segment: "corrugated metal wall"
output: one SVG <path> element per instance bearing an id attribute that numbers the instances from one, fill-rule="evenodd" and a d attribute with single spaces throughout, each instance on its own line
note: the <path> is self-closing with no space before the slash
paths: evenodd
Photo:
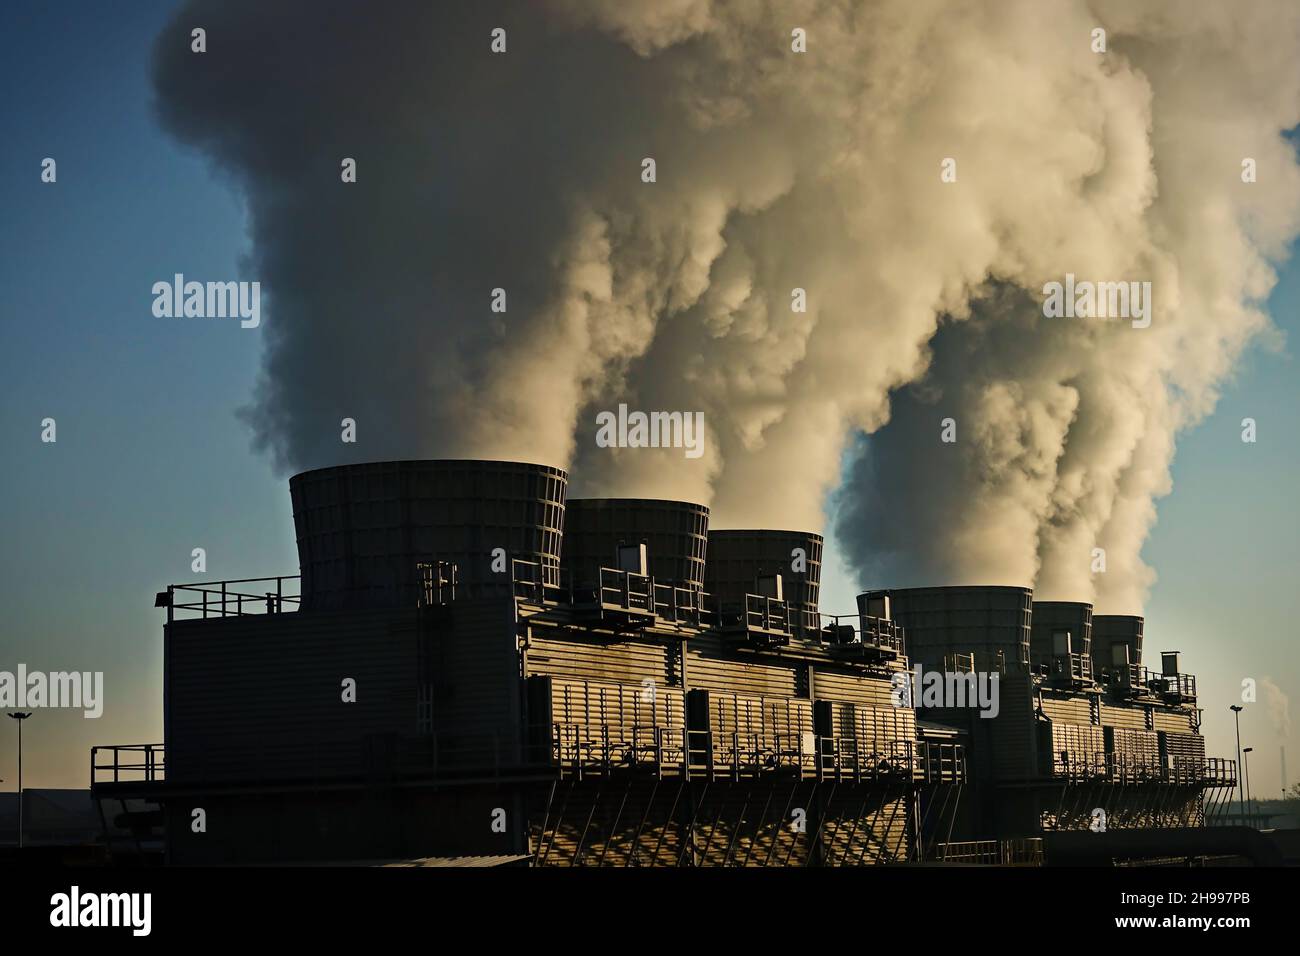
<path id="1" fill-rule="evenodd" d="M 873 748 L 887 751 L 889 741 L 914 741 L 916 724 L 915 712 L 910 709 L 893 707 L 883 708 L 840 702 L 832 702 L 831 708 L 833 736 L 850 737 L 863 741 L 870 741 Z"/>
<path id="2" fill-rule="evenodd" d="M 1198 762 L 1205 760 L 1205 739 L 1199 735 L 1168 732 L 1166 736 L 1166 745 L 1171 767 L 1174 765 L 1174 758 L 1177 757 Z"/>
<path id="3" fill-rule="evenodd" d="M 1146 730 L 1146 712 L 1144 707 L 1119 707 L 1102 703 L 1101 708 L 1101 722 L 1105 726 L 1142 730 Z"/>
<path id="4" fill-rule="evenodd" d="M 358 772 L 363 766 L 363 738 L 370 735 L 414 733 L 416 713 L 417 614 L 412 610 L 278 614 L 173 622 L 164 631 L 165 730 L 168 781 L 292 778 Z M 356 703 L 342 702 L 343 679 L 356 680 Z"/>
<path id="5" fill-rule="evenodd" d="M 1192 733 L 1195 728 L 1195 714 L 1191 712 L 1165 711 L 1157 709 L 1154 713 L 1153 721 L 1155 730 L 1177 733 Z"/>
<path id="6" fill-rule="evenodd" d="M 1032 679 L 1026 674 L 1005 674 L 1000 679 L 1000 705 L 998 717 L 986 719 L 976 717 L 971 720 L 972 726 L 991 725 L 988 735 L 989 746 L 981 753 L 972 754 L 972 759 L 989 761 L 994 779 L 1020 779 L 1035 775 L 1038 769 L 1036 720 L 1033 708 Z"/>
<path id="7" fill-rule="evenodd" d="M 883 708 L 893 708 L 893 686 L 888 679 L 870 678 L 859 675 L 828 670 L 818 667 L 814 673 L 814 694 L 818 699 L 849 702 Z"/>
<path id="8" fill-rule="evenodd" d="M 690 688 L 765 695 L 794 697 L 799 695 L 799 681 L 797 671 L 804 671 L 805 665 L 795 663 L 783 664 L 754 663 L 723 656 L 720 639 L 712 635 L 693 637 L 687 644 L 686 665 L 687 681 Z"/>
<path id="9" fill-rule="evenodd" d="M 684 693 L 678 688 L 655 688 L 652 693 L 639 686 L 553 677 L 551 685 L 551 714 L 553 722 L 617 728 L 648 727 L 656 726 L 681 727 L 685 725 Z"/>
<path id="10" fill-rule="evenodd" d="M 1104 734 L 1102 728 L 1094 726 L 1052 721 L 1051 726 L 1051 736 L 1054 760 L 1060 765 L 1062 752 L 1068 754 L 1071 764 L 1089 763 L 1105 752 Z"/>
<path id="11" fill-rule="evenodd" d="M 444 631 L 435 625 L 437 679 L 434 697 L 434 727 L 436 733 L 492 734 L 504 739 L 517 740 L 521 723 L 521 695 L 519 655 L 513 599 L 457 600 L 448 607 L 448 628 Z"/>
<path id="12" fill-rule="evenodd" d="M 710 728 L 714 734 L 755 734 L 767 740 L 773 740 L 779 735 L 786 739 L 813 730 L 812 702 L 800 699 L 756 696 L 722 692 L 714 690 L 709 695 Z"/>
<path id="13" fill-rule="evenodd" d="M 1129 757 L 1136 757 L 1148 766 L 1157 766 L 1159 762 L 1159 750 L 1157 734 L 1152 731 L 1117 728 L 1113 731 L 1114 745 L 1114 752 Z"/>
<path id="14" fill-rule="evenodd" d="M 1083 697 L 1058 698 L 1044 694 L 1042 698 L 1043 711 L 1050 720 L 1086 725 L 1091 723 L 1091 710 L 1089 698 Z"/>
<path id="15" fill-rule="evenodd" d="M 669 668 L 669 648 L 667 644 L 632 641 L 618 644 L 582 639 L 582 635 L 576 633 L 572 639 L 559 639 L 535 628 L 528 640 L 526 659 L 527 676 L 547 675 L 640 685 L 647 679 L 662 687 L 676 682 Z"/>

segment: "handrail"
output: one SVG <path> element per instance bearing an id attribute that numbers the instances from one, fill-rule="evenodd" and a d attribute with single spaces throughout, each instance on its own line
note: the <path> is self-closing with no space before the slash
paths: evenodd
<path id="1" fill-rule="evenodd" d="M 1071 681 L 1091 682 L 1093 677 L 1092 663 L 1090 655 L 1079 653 L 1055 654 L 1033 655 L 1033 663 L 1049 678 L 1064 678 Z"/>
<path id="2" fill-rule="evenodd" d="M 1042 838 L 1031 837 L 1009 839 L 940 843 L 935 847 L 934 859 L 940 862 L 984 865 L 1042 865 L 1044 858 Z"/>
<path id="3" fill-rule="evenodd" d="M 786 637 L 791 636 L 790 613 L 788 604 L 783 600 L 757 594 L 746 593 L 742 603 L 723 605 L 720 601 L 717 613 L 718 624 L 726 633 L 740 633 L 754 635 L 781 635 Z"/>
<path id="4" fill-rule="evenodd" d="M 942 660 L 943 669 L 945 673 L 975 673 L 974 652 L 969 653 L 955 653 L 943 655 Z"/>
<path id="5" fill-rule="evenodd" d="M 154 606 L 167 608 L 167 622 L 171 623 L 177 618 L 177 612 L 186 612 L 194 617 L 221 617 L 281 613 L 296 610 L 301 601 L 298 585 L 286 590 L 285 582 L 300 582 L 300 575 L 285 575 L 273 577 L 256 578 L 169 585 L 165 592 L 159 592 Z M 274 591 L 264 588 L 257 592 L 232 589 L 231 585 L 253 584 L 268 584 L 275 583 Z M 188 600 L 177 601 L 178 594 L 182 597 L 198 596 Z"/>
<path id="6" fill-rule="evenodd" d="M 903 627 L 891 619 L 862 614 L 848 615 L 819 614 L 821 621 L 825 622 L 821 630 L 824 638 L 829 637 L 832 643 L 846 644 L 851 643 L 893 651 L 900 656 L 905 655 L 905 636 Z M 852 633 L 852 641 L 845 641 L 837 636 L 848 632 Z"/>
<path id="7" fill-rule="evenodd" d="M 642 767 L 657 772 L 750 779 L 768 773 L 793 773 L 803 778 L 861 782 L 954 783 L 966 778 L 966 756 L 962 744 L 881 738 L 817 737 L 810 732 L 700 731 L 665 725 L 592 725 L 557 721 L 518 736 L 507 733 L 445 733 L 391 738 L 265 742 L 245 747 L 221 747 L 198 749 L 172 768 L 171 781 L 190 784 L 252 779 L 279 780 L 339 778 L 379 773 L 408 778 L 437 778 L 474 772 L 498 775 L 509 770 L 544 769 L 578 775 Z M 167 781 L 163 744 L 94 746 L 91 752 L 91 784 L 158 784 Z"/>
<path id="8" fill-rule="evenodd" d="M 164 778 L 165 766 L 165 744 L 102 745 L 91 748 L 91 784 L 100 783 L 142 782 L 147 783 L 159 782 Z M 102 751 L 111 754 L 111 761 L 103 764 L 97 759 Z M 123 774 L 141 774 L 140 778 L 130 777 L 124 782 L 122 778 Z M 100 779 L 100 771 L 112 776 L 112 780 Z M 123 753 L 135 758 L 124 762 L 122 758 Z"/>
<path id="9" fill-rule="evenodd" d="M 1155 693 L 1170 697 L 1176 697 L 1184 699 L 1193 700 L 1197 698 L 1197 684 L 1195 675 L 1181 673 L 1169 675 L 1160 672 L 1156 672 L 1144 667 L 1142 680 L 1143 686 Z"/>
<path id="10" fill-rule="evenodd" d="M 1165 783 L 1208 786 L 1236 785 L 1235 761 L 1222 758 L 1205 758 L 1174 755 L 1164 758 L 1142 753 L 1106 752 L 1083 753 L 1067 748 L 1053 751 L 1051 775 L 1073 779 L 1107 779 L 1128 783 Z"/>

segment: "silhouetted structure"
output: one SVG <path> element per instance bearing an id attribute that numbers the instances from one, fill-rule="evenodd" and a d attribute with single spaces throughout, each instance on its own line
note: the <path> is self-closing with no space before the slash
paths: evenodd
<path id="1" fill-rule="evenodd" d="M 171 586 L 165 593 L 165 744 L 97 748 L 92 755 L 94 796 L 129 839 L 112 842 L 119 854 L 165 834 L 167 859 L 177 862 L 415 860 L 458 856 L 549 865 L 837 865 L 943 859 L 1037 862 L 1043 829 L 1087 826 L 1091 788 L 1157 785 L 1178 791 L 1177 808 L 1158 811 L 1141 800 L 1114 816 L 1112 826 L 1197 825 L 1203 788 L 1225 783 L 1197 747 L 1193 681 L 1177 672 L 1159 685 L 1142 670 L 1092 680 L 1086 605 L 1041 605 L 1016 588 L 924 589 L 863 594 L 857 615 L 825 616 L 818 606 L 822 538 L 809 532 L 708 529 L 708 508 L 689 502 L 631 499 L 566 500 L 567 475 L 549 466 L 484 461 L 413 461 L 344 466 L 299 474 L 290 481 L 303 576 Z M 914 660 L 933 670 L 996 669 L 1002 681 L 1000 716 L 986 721 L 971 710 L 915 709 L 905 694 L 909 662 L 903 624 Z M 1119 624 L 1104 628 L 1106 653 L 1129 640 Z"/>
<path id="2" fill-rule="evenodd" d="M 938 587 L 869 592 L 858 598 L 862 609 L 887 598 L 895 618 L 906 628 L 912 662 L 946 674 L 997 673 L 1001 689 L 998 716 L 986 718 L 970 708 L 921 707 L 918 715 L 960 728 L 968 734 L 972 768 L 971 795 L 957 832 L 1017 836 L 1050 831 L 1199 827 L 1205 820 L 1205 793 L 1221 800 L 1236 783 L 1234 761 L 1206 758 L 1194 676 L 1180 672 L 1176 653 L 1164 655 L 1162 672 L 1154 673 L 1141 665 L 1142 617 L 1093 615 L 1091 604 L 1071 602 L 1034 602 L 1029 589 L 1005 587 Z"/>

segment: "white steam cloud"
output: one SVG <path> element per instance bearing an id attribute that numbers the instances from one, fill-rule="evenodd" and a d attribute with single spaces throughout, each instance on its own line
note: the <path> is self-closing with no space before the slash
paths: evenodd
<path id="1" fill-rule="evenodd" d="M 1270 721 L 1274 729 L 1281 741 L 1285 742 L 1289 739 L 1290 729 L 1289 700 L 1287 696 L 1275 682 L 1268 678 L 1261 678 L 1260 683 L 1263 693 L 1263 702 Z"/>
<path id="2" fill-rule="evenodd" d="M 874 2 L 553 1 L 548 3 L 327 5 L 190 2 L 159 39 L 154 78 L 164 124 L 234 174 L 249 200 L 253 270 L 269 292 L 265 379 L 248 417 L 260 441 L 286 469 L 388 457 L 458 455 L 538 460 L 571 467 L 575 493 L 683 497 L 711 504 L 716 525 L 821 529 L 828 494 L 840 487 L 838 533 L 867 584 L 1034 583 L 1043 599 L 1095 600 L 1101 611 L 1137 612 L 1153 577 L 1139 556 L 1168 479 L 1177 433 L 1207 415 L 1244 347 L 1271 329 L 1261 304 L 1300 221 L 1300 170 L 1284 132 L 1300 122 L 1300 9 L 1292 2 Z M 1065 277 L 1152 282 L 1152 326 L 1042 317 L 1041 288 Z M 706 454 L 596 447 L 595 415 L 625 402 L 634 409 L 704 412 Z M 188 31 L 202 21 L 211 53 L 190 54 Z M 358 419 L 358 445 L 337 442 L 341 417 Z M 340 158 L 358 158 L 358 183 L 339 183 Z M 958 443 L 939 444 L 942 417 L 956 419 Z M 494 27 L 507 29 L 507 53 L 489 51 Z M 495 287 L 507 289 L 508 312 L 488 310 Z M 642 158 L 656 159 L 657 183 L 641 182 Z M 1107 574 L 1091 572 L 1094 547 L 1107 550 Z M 957 182 L 941 182 L 940 162 L 956 159 Z M 1258 183 L 1241 182 L 1245 157 L 1257 161 Z M 792 289 L 807 290 L 807 312 L 791 311 Z M 793 29 L 806 30 L 807 53 L 791 51 Z M 1107 30 L 1107 53 L 1092 51 L 1094 28 Z"/>

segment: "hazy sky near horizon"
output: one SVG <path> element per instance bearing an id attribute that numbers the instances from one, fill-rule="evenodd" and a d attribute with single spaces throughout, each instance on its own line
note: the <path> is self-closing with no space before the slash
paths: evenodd
<path id="1" fill-rule="evenodd" d="M 86 720 L 77 712 L 41 710 L 25 726 L 24 782 L 31 787 L 85 787 L 91 745 L 161 741 L 161 612 L 152 607 L 155 591 L 192 579 L 190 550 L 206 548 L 209 580 L 296 572 L 288 490 L 235 412 L 251 400 L 273 311 L 266 309 L 261 330 L 242 330 L 237 323 L 175 322 L 153 317 L 151 286 L 179 272 L 198 278 L 238 278 L 249 247 L 248 223 L 240 196 L 206 159 L 161 132 L 153 114 L 149 72 L 153 43 L 176 4 L 145 1 L 110 10 L 96 4 L 13 1 L 0 10 L 0 88 L 5 98 L 0 176 L 0 468 L 0 591 L 5 611 L 0 633 L 0 669 L 104 671 L 107 698 L 102 719 Z M 1146 608 L 1148 654 L 1175 647 L 1200 681 L 1209 751 L 1231 757 L 1234 746 L 1229 706 L 1246 676 L 1259 681 L 1261 699 L 1242 715 L 1243 744 L 1254 747 L 1251 775 L 1255 796 L 1275 796 L 1280 782 L 1278 753 L 1293 727 L 1284 704 L 1300 695 L 1299 598 L 1300 528 L 1295 496 L 1300 467 L 1300 380 L 1293 343 L 1300 330 L 1300 268 L 1294 251 L 1268 304 L 1282 338 L 1249 349 L 1212 416 L 1180 438 L 1173 481 L 1142 557 L 1158 574 Z M 830 540 L 823 610 L 849 612 L 857 584 Z M 0 790 L 16 786 L 14 735 L 8 720 L 0 725 Z M 58 185 L 40 183 L 40 159 L 58 158 Z M 58 420 L 58 443 L 40 443 L 40 421 L 47 416 Z M 1258 420 L 1258 443 L 1240 442 L 1244 417 Z M 1300 747 L 1292 742 L 1291 779 L 1300 771 Z"/>

